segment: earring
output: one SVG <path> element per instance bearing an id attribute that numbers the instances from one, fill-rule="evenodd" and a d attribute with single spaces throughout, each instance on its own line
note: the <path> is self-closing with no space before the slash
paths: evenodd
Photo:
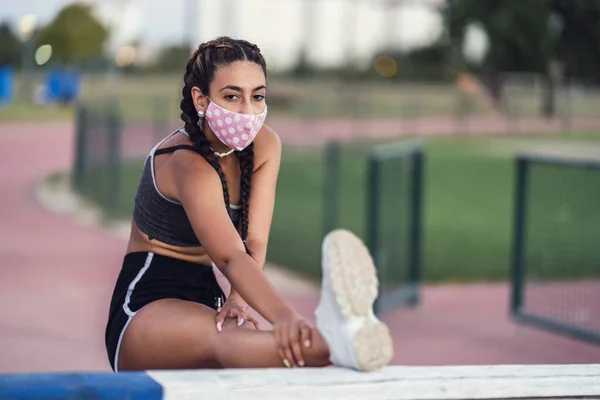
<path id="1" fill-rule="evenodd" d="M 198 112 L 199 122 L 198 120 L 198 125 L 202 130 L 202 125 L 205 114 L 206 113 L 202 110 L 199 110 Z"/>

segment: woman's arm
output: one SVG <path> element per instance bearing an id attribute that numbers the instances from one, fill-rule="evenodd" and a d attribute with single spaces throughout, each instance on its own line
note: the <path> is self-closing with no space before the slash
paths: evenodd
<path id="1" fill-rule="evenodd" d="M 269 127 L 265 125 L 259 136 L 257 137 L 255 147 L 255 160 L 256 168 L 253 175 L 250 197 L 249 221 L 248 234 L 246 245 L 251 256 L 262 269 L 265 265 L 269 235 L 275 202 L 277 181 L 280 167 L 281 155 L 281 141 L 275 132 Z M 233 285 L 230 295 L 240 302 L 244 302 L 242 297 Z"/>
<path id="2" fill-rule="evenodd" d="M 244 245 L 227 212 L 223 199 L 221 182 L 214 170 L 205 160 L 190 152 L 180 152 L 176 158 L 174 180 L 179 200 L 185 209 L 194 231 L 207 254 L 244 300 L 272 324 L 280 314 L 293 312 L 262 273 L 262 265 L 245 252 Z M 270 201 L 267 192 L 273 192 L 275 183 L 273 168 L 265 168 L 259 176 L 258 170 L 251 190 L 258 192 L 261 198 L 254 198 L 250 202 L 259 203 L 265 200 L 265 207 L 252 207 L 250 214 L 255 213 L 249 228 L 248 244 L 253 247 L 252 240 L 256 243 L 265 240 L 264 251 L 266 255 L 266 241 L 270 224 L 274 199 L 274 194 Z M 262 187 L 267 179 L 270 174 L 272 182 L 270 189 Z"/>
<path id="3" fill-rule="evenodd" d="M 224 203 L 220 179 L 211 166 L 205 160 L 190 152 L 180 152 L 181 156 L 175 158 L 174 180 L 179 200 L 185 209 L 192 226 L 206 253 L 241 296 L 268 321 L 272 324 L 280 355 L 285 364 L 286 360 L 296 365 L 304 365 L 300 342 L 310 347 L 314 327 L 290 307 L 276 291 L 262 272 L 261 267 L 246 251 L 240 236 L 231 220 Z M 268 227 L 264 225 L 257 232 L 268 232 Z M 273 211 L 264 212 L 263 217 Z M 267 208 L 272 210 L 272 205 Z"/>

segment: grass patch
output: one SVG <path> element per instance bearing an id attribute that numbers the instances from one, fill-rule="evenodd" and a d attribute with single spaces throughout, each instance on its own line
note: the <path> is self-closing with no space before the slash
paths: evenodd
<path id="1" fill-rule="evenodd" d="M 528 278 L 532 280 L 541 281 L 548 279 L 585 278 L 592 276 L 600 277 L 600 247 L 597 240 L 600 235 L 600 167 L 588 168 L 547 164 L 532 164 L 529 174 L 530 188 L 528 195 L 528 211 L 526 222 L 526 237 L 525 262 Z"/>
<path id="2" fill-rule="evenodd" d="M 496 146 L 509 140 L 518 144 L 521 139 L 530 146 L 533 141 L 599 141 L 600 135 L 581 135 L 549 137 L 521 136 L 508 138 L 455 138 L 435 139 L 427 143 L 424 216 L 423 267 L 427 281 L 474 281 L 506 279 L 509 275 L 513 212 L 514 170 L 511 151 L 492 151 Z M 571 277 L 599 275 L 600 253 L 593 238 L 598 236 L 600 223 L 600 170 L 594 175 L 581 175 L 581 171 L 549 171 L 538 171 L 532 184 L 531 233 L 529 263 L 540 268 L 539 275 L 560 274 Z M 268 256 L 270 260 L 316 279 L 320 273 L 320 246 L 323 235 L 323 152 L 317 148 L 285 148 L 281 167 Z M 341 189 L 340 225 L 365 238 L 366 179 L 365 157 L 374 144 L 361 144 L 344 147 Z M 141 159 L 123 165 L 120 171 L 121 187 L 113 215 L 129 218 L 142 165 Z M 394 221 L 406 219 L 406 211 L 394 206 L 393 200 L 384 200 L 387 236 L 401 235 L 406 226 Z M 96 184 L 92 197 L 105 202 L 111 201 L 105 194 L 109 183 Z M 383 183 L 387 188 L 399 185 L 393 167 L 385 176 Z M 106 182 L 100 169 L 95 172 L 97 182 Z"/>
<path id="3" fill-rule="evenodd" d="M 14 122 L 27 121 L 55 121 L 68 120 L 72 119 L 74 114 L 73 107 L 58 107 L 60 106 L 43 107 L 25 103 L 13 103 L 9 105 L 0 106 L 0 122 L 6 122 L 10 121 Z"/>
<path id="4" fill-rule="evenodd" d="M 507 276 L 510 208 L 512 197 L 510 158 L 484 156 L 472 140 L 436 140 L 428 144 L 425 182 L 424 227 L 424 265 L 427 279 L 434 281 L 453 279 L 462 280 L 500 279 Z M 320 154 L 294 155 L 283 162 L 278 188 L 278 196 L 269 255 L 275 261 L 315 276 L 320 272 L 320 241 L 322 237 L 321 219 L 322 167 Z M 345 148 L 341 190 L 342 206 L 340 212 L 341 226 L 352 230 L 365 239 L 366 182 L 365 157 L 369 149 L 364 147 Z M 393 223 L 389 218 L 395 214 L 394 207 L 386 206 L 383 217 L 391 227 L 386 231 L 398 234 L 407 226 L 401 221 L 397 222 L 397 232 L 393 231 Z M 383 186 L 400 185 L 389 172 L 382 181 Z"/>

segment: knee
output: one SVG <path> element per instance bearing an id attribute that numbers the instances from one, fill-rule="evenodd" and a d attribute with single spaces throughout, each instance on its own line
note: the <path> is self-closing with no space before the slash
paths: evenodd
<path id="1" fill-rule="evenodd" d="M 238 325 L 238 321 L 237 319 L 229 318 L 231 319 L 226 319 L 223 325 L 223 330 L 239 329 L 256 330 L 256 328 L 254 324 L 246 320 L 244 321 L 242 325 Z"/>
<path id="2" fill-rule="evenodd" d="M 256 330 L 256 326 L 252 323 L 248 321 L 244 321 L 244 323 L 239 327 L 241 328 L 251 330 Z"/>

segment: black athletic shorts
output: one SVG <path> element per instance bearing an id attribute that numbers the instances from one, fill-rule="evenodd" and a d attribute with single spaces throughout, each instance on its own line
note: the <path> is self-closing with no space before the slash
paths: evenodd
<path id="1" fill-rule="evenodd" d="M 217 281 L 211 266 L 201 265 L 147 252 L 134 252 L 126 255 L 113 292 L 105 334 L 105 343 L 110 364 L 113 370 L 117 372 L 115 362 L 118 358 L 121 343 L 124 333 L 135 314 L 143 307 L 153 301 L 166 298 L 172 298 L 196 302 L 207 306 L 216 310 L 218 298 L 222 304 L 225 300 L 225 296 Z"/>

